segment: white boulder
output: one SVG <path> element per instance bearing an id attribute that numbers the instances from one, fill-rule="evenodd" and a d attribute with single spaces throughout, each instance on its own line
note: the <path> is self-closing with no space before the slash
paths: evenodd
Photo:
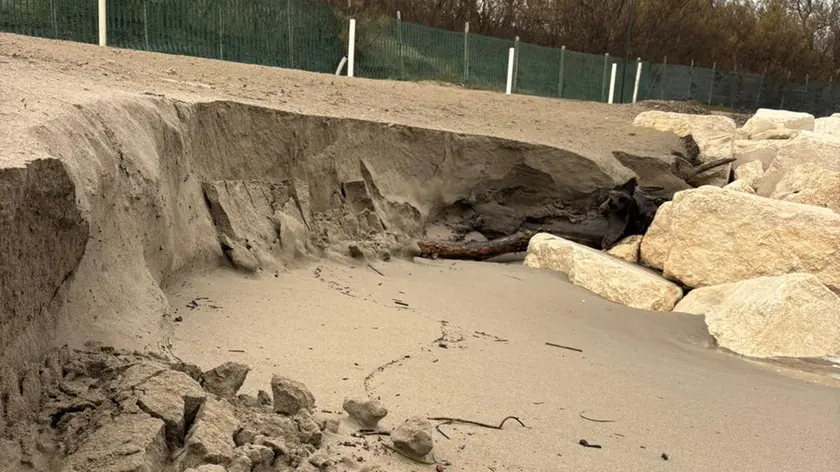
<path id="1" fill-rule="evenodd" d="M 524 265 L 533 268 L 543 268 L 558 271 L 567 275 L 570 282 L 593 292 L 611 301 L 635 308 L 656 311 L 670 311 L 682 296 L 682 288 L 655 273 L 640 266 L 626 262 L 603 252 L 546 233 L 539 233 L 530 240 Z"/>
<path id="2" fill-rule="evenodd" d="M 763 276 L 773 276 L 799 272 L 814 274 L 825 284 L 831 287 L 840 287 L 840 215 L 828 209 L 766 198 L 709 186 L 675 193 L 670 210 L 669 245 L 664 268 L 665 278 L 677 280 L 690 287 L 702 287 L 751 279 Z M 645 252 L 646 236 L 642 245 L 643 260 Z"/>
<path id="3" fill-rule="evenodd" d="M 836 114 L 823 118 L 817 118 L 815 121 L 814 132 L 818 134 L 840 136 L 840 115 Z"/>
<path id="4" fill-rule="evenodd" d="M 633 263 L 637 263 L 639 259 L 639 255 L 640 247 L 643 237 L 642 235 L 631 235 L 621 240 L 613 247 L 606 252 L 611 255 L 625 261 Z"/>
<path id="5" fill-rule="evenodd" d="M 797 112 L 782 110 L 768 109 L 762 108 L 757 111 L 752 119 L 766 119 L 780 125 L 779 127 L 794 130 L 814 131 L 815 121 L 815 117 L 809 113 Z"/>
<path id="6" fill-rule="evenodd" d="M 670 248 L 670 231 L 671 223 L 670 219 L 672 202 L 664 202 L 658 209 L 655 215 L 652 223 L 641 242 L 640 249 L 640 261 L 647 266 L 659 270 L 663 270 Z"/>
<path id="7" fill-rule="evenodd" d="M 840 213 L 840 172 L 825 169 L 813 163 L 803 163 L 794 166 L 785 174 L 776 186 L 771 198 L 827 208 Z"/>
<path id="8" fill-rule="evenodd" d="M 779 148 L 786 144 L 788 141 L 772 140 L 759 141 L 743 140 L 735 140 L 732 155 L 736 160 L 733 166 L 737 167 L 757 160 L 761 161 L 764 169 L 769 168 L 778 153 Z"/>
<path id="9" fill-rule="evenodd" d="M 759 160 L 754 160 L 754 161 L 740 165 L 735 169 L 734 174 L 736 180 L 744 181 L 754 190 L 758 188 L 764 173 L 763 163 Z"/>
<path id="10" fill-rule="evenodd" d="M 748 182 L 744 180 L 738 179 L 728 184 L 723 188 L 730 190 L 752 194 L 756 193 L 752 186 Z"/>
<path id="11" fill-rule="evenodd" d="M 699 160 L 704 163 L 718 159 L 732 157 L 736 124 L 731 118 L 718 115 L 699 115 L 657 111 L 646 111 L 639 114 L 634 120 L 634 126 L 654 129 L 665 132 L 672 132 L 681 137 L 691 135 L 697 144 L 700 151 Z M 705 183 L 721 186 L 726 184 L 732 166 L 728 164 L 709 172 L 705 178 Z"/>
<path id="12" fill-rule="evenodd" d="M 776 156 L 765 173 L 757 192 L 761 196 L 771 197 L 782 178 L 796 166 L 811 164 L 826 170 L 840 172 L 840 139 L 832 136 L 804 132 L 793 140 L 788 141 L 786 145 L 780 147 Z"/>
<path id="13" fill-rule="evenodd" d="M 705 321 L 711 335 L 715 337 L 719 345 L 742 355 L 759 358 L 776 357 L 821 357 L 840 353 L 840 298 L 820 282 L 816 276 L 810 274 L 794 273 L 772 277 L 762 277 L 745 281 L 702 288 L 690 292 L 677 306 L 674 311 L 705 315 Z"/>

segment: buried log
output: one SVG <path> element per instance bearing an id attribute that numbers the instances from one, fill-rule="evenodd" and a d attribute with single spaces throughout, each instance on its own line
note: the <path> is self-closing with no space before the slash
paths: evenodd
<path id="1" fill-rule="evenodd" d="M 532 231 L 524 231 L 513 235 L 503 237 L 488 241 L 472 242 L 465 243 L 441 241 L 421 241 L 417 243 L 420 249 L 419 257 L 431 259 L 444 259 L 463 260 L 482 261 L 506 254 L 526 251 L 531 237 L 536 233 Z"/>

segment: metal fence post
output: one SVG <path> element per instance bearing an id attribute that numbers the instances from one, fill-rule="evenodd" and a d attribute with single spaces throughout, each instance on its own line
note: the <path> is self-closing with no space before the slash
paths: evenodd
<path id="1" fill-rule="evenodd" d="M 711 106 L 713 98 L 713 94 L 714 86 L 716 75 L 716 62 L 713 63 L 712 74 L 712 78 L 709 89 L 708 101 L 708 105 Z"/>
<path id="2" fill-rule="evenodd" d="M 689 74 L 689 78 L 687 94 L 687 100 L 691 101 L 691 94 L 693 82 L 693 74 L 695 62 L 692 58 L 691 62 Z"/>
<path id="3" fill-rule="evenodd" d="M 224 59 L 223 38 L 223 17 L 222 13 L 221 2 L 218 2 L 218 10 L 219 32 L 218 42 L 219 52 L 219 59 L 222 60 Z"/>
<path id="4" fill-rule="evenodd" d="M 660 99 L 665 100 L 665 90 L 667 86 L 667 56 L 664 56 L 663 63 L 663 71 L 661 84 L 660 89 Z"/>
<path id="5" fill-rule="evenodd" d="M 54 36 L 55 39 L 59 38 L 58 37 L 57 18 L 57 14 L 54 0 L 50 0 L 50 6 L 51 20 L 53 24 Z"/>
<path id="6" fill-rule="evenodd" d="M 295 61 L 294 60 L 294 40 L 293 29 L 292 6 L 292 0 L 287 0 L 287 19 L 288 37 L 289 59 L 290 68 L 294 68 Z"/>
<path id="7" fill-rule="evenodd" d="M 405 80 L 405 68 L 404 53 L 403 36 L 402 25 L 401 12 L 397 10 L 397 26 L 398 42 L 400 65 L 400 78 Z"/>
<path id="8" fill-rule="evenodd" d="M 784 109 L 784 105 L 787 91 L 789 87 L 789 84 L 791 75 L 791 71 L 789 70 L 787 74 L 785 83 L 783 86 L 782 91 L 782 95 L 780 103 L 779 109 Z"/>
<path id="9" fill-rule="evenodd" d="M 469 79 L 469 22 L 467 21 L 464 28 L 464 65 L 463 80 L 466 85 Z"/>
<path id="10" fill-rule="evenodd" d="M 608 75 L 608 69 L 609 53 L 605 53 L 604 59 L 604 63 L 602 79 L 601 97 L 600 101 L 605 103 L 606 99 L 605 93 L 607 85 Z"/>
<path id="11" fill-rule="evenodd" d="M 731 84 L 730 99 L 730 108 L 735 108 L 734 104 L 735 98 L 736 92 L 735 94 L 736 85 L 738 77 L 737 72 L 737 63 L 735 63 L 732 78 Z"/>
<path id="12" fill-rule="evenodd" d="M 561 46 L 560 59 L 560 66 L 558 88 L 558 97 L 562 98 L 563 94 L 564 82 L 565 58 L 566 50 L 566 45 Z"/>
<path id="13" fill-rule="evenodd" d="M 765 68 L 761 76 L 756 99 L 756 103 L 755 107 L 760 109 L 760 100 L 765 78 L 767 70 Z"/>
<path id="14" fill-rule="evenodd" d="M 146 50 L 150 50 L 149 38 L 148 27 L 148 16 L 147 14 L 148 0 L 144 0 L 143 9 L 144 36 L 145 46 Z"/>
<path id="15" fill-rule="evenodd" d="M 513 82 L 513 91 L 515 92 L 518 88 L 518 72 L 519 58 L 520 44 L 520 40 L 519 36 L 515 36 L 514 55 L 514 59 Z"/>

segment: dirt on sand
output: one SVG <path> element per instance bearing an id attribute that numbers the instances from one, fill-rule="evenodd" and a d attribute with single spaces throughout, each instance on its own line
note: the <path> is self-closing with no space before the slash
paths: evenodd
<path id="1" fill-rule="evenodd" d="M 713 350 L 696 316 L 646 313 L 610 304 L 563 282 L 557 276 L 512 265 L 409 261 L 417 237 L 495 237 L 530 224 L 597 235 L 599 220 L 589 213 L 607 189 L 636 174 L 614 152 L 662 162 L 682 144 L 675 136 L 631 127 L 637 108 L 470 91 L 420 84 L 366 80 L 0 35 L 0 418 L 0 460 L 12 470 L 139 470 L 135 459 L 162 470 L 223 464 L 228 470 L 419 470 L 439 466 L 451 470 L 654 470 L 679 465 L 680 470 L 754 469 L 834 470 L 840 427 L 824 413 L 836 407 L 836 390 L 827 376 L 790 371 L 784 376 Z M 345 396 L 374 396 L 391 410 L 380 433 L 414 416 L 453 416 L 493 424 L 512 414 L 526 425 L 509 423 L 501 431 L 455 423 L 434 431 L 436 466 L 414 462 L 385 447 L 384 434 L 368 441 L 340 415 L 322 420 L 299 413 L 288 417 L 263 411 L 279 392 L 262 393 L 276 374 L 302 382 L 328 411 L 340 412 Z M 249 365 L 242 398 L 218 399 L 200 383 L 205 371 L 232 360 Z M 263 420 L 283 423 L 275 435 L 241 433 Z M 136 386 L 145 381 L 168 393 L 158 396 Z M 108 441 L 127 433 L 125 451 Z M 545 342 L 575 346 L 584 352 L 559 350 Z M 580 439 L 604 446 L 599 450 L 580 446 Z M 615 423 L 586 421 L 587 412 Z M 324 447 L 315 437 L 336 439 Z"/>

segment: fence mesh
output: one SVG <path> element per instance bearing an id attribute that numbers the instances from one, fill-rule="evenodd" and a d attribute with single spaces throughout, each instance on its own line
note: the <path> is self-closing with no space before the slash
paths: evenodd
<path id="1" fill-rule="evenodd" d="M 694 100 L 714 106 L 741 109 L 768 107 L 812 112 L 817 115 L 831 114 L 840 103 L 840 90 L 831 82 L 793 82 L 787 78 L 674 64 L 655 64 L 534 45 L 471 33 L 446 31 L 385 17 L 357 19 L 355 76 L 399 80 L 431 80 L 458 83 L 474 88 L 505 91 L 510 48 L 515 50 L 513 90 L 521 94 L 604 102 L 608 100 L 612 65 L 616 65 L 614 102 L 631 102 L 635 93 L 638 99 Z M 108 46 L 218 59 L 332 74 L 347 52 L 349 12 L 322 3 L 294 0 L 107 0 Z M 98 8 L 96 0 L 0 0 L 0 31 L 88 43 L 98 43 Z"/>

